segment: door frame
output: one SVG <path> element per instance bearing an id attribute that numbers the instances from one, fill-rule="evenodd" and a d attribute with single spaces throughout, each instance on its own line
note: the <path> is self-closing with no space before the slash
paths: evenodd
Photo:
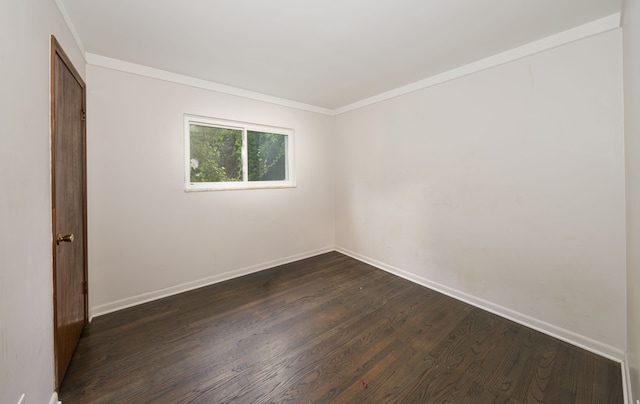
<path id="1" fill-rule="evenodd" d="M 56 199 L 55 166 L 56 151 L 55 145 L 56 127 L 55 115 L 56 83 L 56 59 L 59 58 L 69 70 L 82 89 L 82 109 L 86 112 L 86 84 L 55 37 L 51 34 L 50 58 L 50 129 L 51 161 L 50 172 L 51 194 L 52 264 L 53 286 L 53 317 L 55 390 L 59 390 L 63 375 L 59 375 L 58 364 L 58 343 L 57 320 L 58 313 L 57 304 L 57 277 L 56 258 L 57 254 L 56 243 L 56 208 L 55 203 Z M 82 247 L 84 256 L 83 263 L 84 305 L 84 325 L 88 324 L 89 317 L 88 302 L 88 282 L 87 213 L 87 186 L 86 163 L 86 119 L 82 120 L 82 212 L 83 220 L 82 237 L 83 243 Z"/>

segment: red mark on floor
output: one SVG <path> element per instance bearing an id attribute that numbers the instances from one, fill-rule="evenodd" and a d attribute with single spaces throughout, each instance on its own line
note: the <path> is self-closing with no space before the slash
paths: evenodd
<path id="1" fill-rule="evenodd" d="M 363 379 L 361 379 L 361 384 L 365 390 L 366 389 L 368 388 L 368 383 Z"/>

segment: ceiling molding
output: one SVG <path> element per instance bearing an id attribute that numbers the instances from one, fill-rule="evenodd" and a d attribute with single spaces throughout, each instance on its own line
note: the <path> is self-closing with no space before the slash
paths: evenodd
<path id="1" fill-rule="evenodd" d="M 332 115 L 337 115 L 416 91 L 465 76 L 554 48 L 585 38 L 619 28 L 621 24 L 621 13 L 616 13 L 611 15 L 527 44 L 450 70 L 410 84 L 350 104 L 332 111 Z"/>
<path id="2" fill-rule="evenodd" d="M 67 26 L 83 56 L 86 54 L 85 48 L 83 42 L 80 37 L 64 5 L 61 0 L 54 0 L 61 15 Z"/>
<path id="3" fill-rule="evenodd" d="M 616 13 L 611 15 L 527 44 L 450 70 L 427 78 L 356 102 L 333 110 L 321 107 L 256 92 L 175 73 L 90 53 L 84 53 L 87 64 L 170 82 L 274 104 L 326 115 L 335 116 L 393 98 L 462 77 L 497 66 L 582 39 L 616 29 L 621 26 L 621 13 Z M 77 41 L 79 39 L 59 0 L 55 0 Z"/>
<path id="4" fill-rule="evenodd" d="M 213 82 L 175 73 L 107 57 L 90 53 L 86 53 L 87 64 L 133 74 L 165 81 L 217 92 L 251 99 L 292 108 L 328 115 L 332 115 L 333 111 L 329 109 L 277 97 L 218 83 Z"/>

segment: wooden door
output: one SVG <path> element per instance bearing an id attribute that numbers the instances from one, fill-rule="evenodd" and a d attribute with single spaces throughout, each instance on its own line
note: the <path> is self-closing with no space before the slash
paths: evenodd
<path id="1" fill-rule="evenodd" d="M 87 255 L 86 186 L 86 141 L 85 118 L 85 84 L 54 37 L 51 38 L 51 66 L 52 172 L 53 269 L 54 338 L 55 346 L 56 387 L 59 388 L 88 317 L 87 280 Z"/>

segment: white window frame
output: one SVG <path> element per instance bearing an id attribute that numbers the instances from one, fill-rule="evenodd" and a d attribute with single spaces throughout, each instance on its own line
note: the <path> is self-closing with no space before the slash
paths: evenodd
<path id="1" fill-rule="evenodd" d="M 184 148 L 185 192 L 248 189 L 291 188 L 296 186 L 295 175 L 295 138 L 293 129 L 213 118 L 194 115 L 184 114 Z M 190 124 L 242 130 L 243 141 L 242 148 L 243 180 L 231 182 L 191 182 L 190 147 Z M 288 136 L 285 145 L 286 160 L 285 165 L 285 171 L 288 176 L 286 180 L 276 181 L 248 181 L 248 168 L 247 135 L 248 131 L 264 132 Z"/>

